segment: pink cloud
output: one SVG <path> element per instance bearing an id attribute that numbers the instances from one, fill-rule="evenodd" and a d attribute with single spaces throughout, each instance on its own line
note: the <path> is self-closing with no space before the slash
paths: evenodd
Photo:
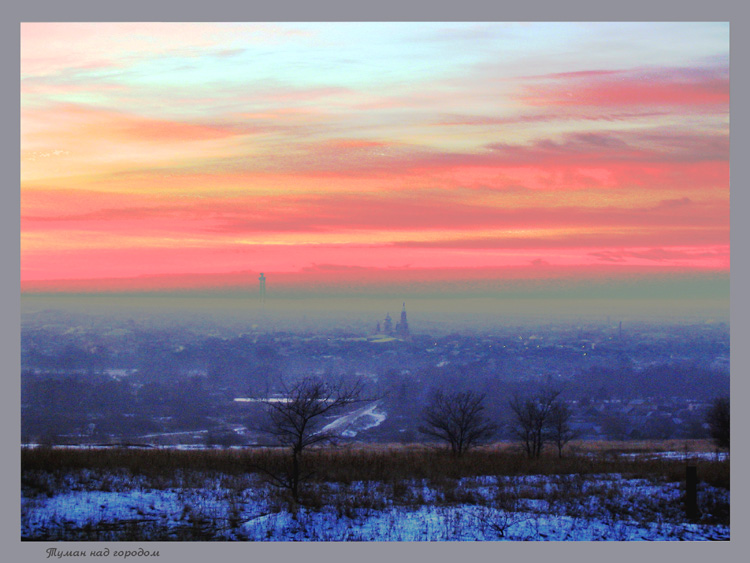
<path id="1" fill-rule="evenodd" d="M 727 70 L 699 69 L 673 69 L 665 68 L 655 70 L 603 71 L 579 73 L 555 74 L 531 78 L 519 94 L 519 99 L 525 103 L 534 106 L 583 106 L 587 107 L 608 106 L 626 107 L 631 106 L 682 106 L 729 105 L 729 79 Z"/>
<path id="2" fill-rule="evenodd" d="M 670 262 L 688 262 L 692 265 L 705 261 L 723 264 L 728 268 L 730 258 L 729 245 L 719 248 L 690 248 L 686 249 L 680 248 L 676 249 L 672 248 L 666 249 L 661 247 L 649 248 L 638 250 L 603 250 L 589 253 L 601 261 L 622 263 L 635 259 L 665 263 Z"/>
<path id="3" fill-rule="evenodd" d="M 406 231 L 439 233 L 446 230 L 463 232 L 465 237 L 478 230 L 537 230 L 552 229 L 557 233 L 553 239 L 541 236 L 515 236 L 489 241 L 470 236 L 465 240 L 449 240 L 401 244 L 410 246 L 481 247 L 527 247 L 539 244 L 546 247 L 577 244 L 590 245 L 600 236 L 613 244 L 624 244 L 636 239 L 654 243 L 660 236 L 675 241 L 678 237 L 698 241 L 705 239 L 729 241 L 729 207 L 719 202 L 694 202 L 688 198 L 665 200 L 649 207 L 623 208 L 612 206 L 594 208 L 570 206 L 546 208 L 535 204 L 532 198 L 514 208 L 489 206 L 483 198 L 488 190 L 456 192 L 435 190 L 410 197 L 403 194 L 357 195 L 322 195 L 184 199 L 175 201 L 159 198 L 144 198 L 141 205 L 134 205 L 124 196 L 98 195 L 70 191 L 63 196 L 53 189 L 45 192 L 37 190 L 24 197 L 22 208 L 22 231 L 40 233 L 72 230 L 108 234 L 168 235 L 200 236 L 210 240 L 228 236 L 261 235 L 265 233 L 339 233 L 342 238 L 370 232 Z M 607 232 L 616 227 L 623 233 L 615 236 Z"/>
<path id="4" fill-rule="evenodd" d="M 531 170 L 574 169 L 589 166 L 615 170 L 621 164 L 632 170 L 655 165 L 667 167 L 683 164 L 690 167 L 703 162 L 729 163 L 729 136 L 723 133 L 703 134 L 699 132 L 667 131 L 657 134 L 647 130 L 566 133 L 557 138 L 540 138 L 524 144 L 503 142 L 489 143 L 472 151 L 460 152 L 448 152 L 429 147 L 377 139 L 339 139 L 300 142 L 290 145 L 294 150 L 279 152 L 256 159 L 239 159 L 217 162 L 217 166 L 236 171 L 260 170 L 310 175 L 352 177 L 373 176 L 390 177 L 415 173 L 423 175 L 470 168 L 525 169 Z"/>
<path id="5" fill-rule="evenodd" d="M 556 107 L 554 111 L 536 111 L 532 113 L 527 112 L 510 116 L 504 116 L 460 114 L 448 114 L 439 116 L 436 120 L 427 122 L 426 125 L 432 127 L 481 127 L 541 123 L 567 121 L 604 121 L 608 122 L 627 121 L 635 119 L 655 118 L 667 116 L 673 113 L 668 111 L 600 111 L 592 112 L 590 108 L 573 108 L 563 111 Z"/>
<path id="6" fill-rule="evenodd" d="M 489 144 L 487 148 L 497 153 L 501 159 L 512 159 L 517 162 L 570 163 L 625 162 L 630 161 L 647 163 L 652 162 L 672 162 L 729 161 L 729 134 L 709 134 L 677 132 L 656 134 L 649 131 L 637 131 L 611 132 L 602 131 L 586 133 L 580 132 L 564 134 L 559 140 L 539 139 L 527 145 L 500 143 Z"/>

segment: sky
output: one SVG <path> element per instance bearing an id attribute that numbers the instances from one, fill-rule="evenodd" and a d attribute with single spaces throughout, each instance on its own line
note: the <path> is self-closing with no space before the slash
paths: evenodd
<path id="1" fill-rule="evenodd" d="M 21 25 L 21 292 L 232 291 L 257 288 L 260 271 L 266 274 L 268 296 L 313 293 L 345 295 L 372 294 L 488 295 L 513 289 L 531 297 L 562 288 L 581 299 L 591 289 L 601 300 L 609 295 L 600 288 L 628 288 L 630 299 L 667 298 L 675 291 L 685 299 L 708 298 L 728 304 L 730 256 L 729 111 L 729 25 L 725 23 L 25 23 Z"/>

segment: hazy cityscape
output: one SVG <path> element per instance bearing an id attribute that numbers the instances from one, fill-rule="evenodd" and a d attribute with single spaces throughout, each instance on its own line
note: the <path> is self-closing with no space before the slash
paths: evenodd
<path id="1" fill-rule="evenodd" d="M 726 322 L 689 320 L 620 321 L 616 318 L 545 321 L 501 320 L 475 327 L 458 322 L 454 331 L 449 318 L 426 314 L 436 330 L 426 332 L 421 318 L 409 315 L 408 304 L 393 301 L 392 313 L 356 319 L 307 318 L 307 329 L 294 329 L 293 317 L 273 313 L 273 302 L 254 309 L 244 321 L 213 318 L 204 311 L 202 320 L 173 313 L 115 320 L 109 316 L 48 310 L 25 314 L 22 327 L 22 434 L 24 443 L 250 445 L 266 444 L 269 437 L 257 432 L 260 400 L 281 393 L 283 386 L 307 376 L 363 380 L 370 395 L 379 399 L 373 411 L 342 431 L 342 438 L 358 442 L 418 442 L 419 412 L 435 389 L 472 389 L 485 394 L 488 412 L 500 422 L 509 419 L 508 396 L 548 384 L 558 386 L 573 412 L 573 424 L 582 439 L 706 438 L 705 411 L 713 399 L 729 394 L 729 327 Z M 497 438 L 512 439 L 502 423 Z"/>

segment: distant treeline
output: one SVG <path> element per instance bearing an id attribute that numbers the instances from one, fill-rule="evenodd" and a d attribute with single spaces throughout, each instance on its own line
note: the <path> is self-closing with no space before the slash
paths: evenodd
<path id="1" fill-rule="evenodd" d="M 261 406 L 257 404 L 238 404 L 232 400 L 240 396 L 263 396 L 280 391 L 280 376 L 272 376 L 257 367 L 242 378 L 238 373 L 232 385 L 226 379 L 201 376 L 165 377 L 137 374 L 118 379 L 103 375 L 65 374 L 57 375 L 22 372 L 22 435 L 29 440 L 52 439 L 52 434 L 80 434 L 93 437 L 118 435 L 133 436 L 150 433 L 217 429 L 231 424 L 256 427 Z M 395 436 L 416 438 L 415 430 L 419 413 L 435 389 L 473 390 L 484 394 L 488 414 L 502 424 L 499 437 L 503 438 L 502 425 L 509 417 L 508 400 L 511 396 L 532 393 L 542 385 L 551 385 L 563 390 L 562 398 L 574 405 L 574 413 L 583 416 L 585 407 L 603 401 L 626 401 L 642 399 L 657 403 L 672 401 L 707 403 L 716 397 L 729 395 L 729 375 L 692 364 L 676 364 L 668 366 L 652 366 L 642 370 L 593 368 L 568 378 L 532 377 L 522 380 L 511 380 L 448 366 L 420 370 L 413 374 L 390 369 L 367 382 L 369 395 L 383 398 L 383 409 L 389 413 L 378 438 L 391 439 Z M 702 412 L 693 412 L 691 436 L 701 437 Z M 611 416 L 590 421 L 594 423 L 614 424 Z M 661 429 L 659 437 L 669 438 L 676 430 Z M 611 431 L 614 437 L 623 437 L 621 429 Z"/>

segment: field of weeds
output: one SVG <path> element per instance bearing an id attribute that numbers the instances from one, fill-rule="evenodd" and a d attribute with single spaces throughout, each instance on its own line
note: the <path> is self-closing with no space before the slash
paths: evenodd
<path id="1" fill-rule="evenodd" d="M 365 446 L 311 450 L 304 458 L 306 478 L 297 504 L 267 476 L 285 471 L 286 452 L 276 449 L 226 449 L 222 450 L 33 448 L 22 450 L 21 536 L 23 540 L 186 541 L 370 541 L 623 540 L 729 540 L 729 460 L 715 455 L 702 443 L 673 444 L 577 444 L 565 458 L 548 455 L 532 461 L 506 444 L 474 450 L 459 458 L 425 446 Z M 698 467 L 698 514 L 689 520 L 685 514 L 685 467 L 689 464 Z"/>

